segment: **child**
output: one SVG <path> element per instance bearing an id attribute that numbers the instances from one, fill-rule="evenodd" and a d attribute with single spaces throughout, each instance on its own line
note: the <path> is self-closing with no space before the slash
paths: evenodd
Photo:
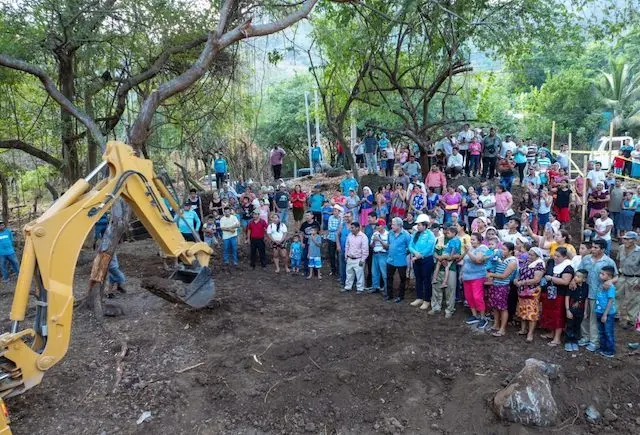
<path id="1" fill-rule="evenodd" d="M 615 333 L 614 329 L 615 317 L 617 310 L 615 298 L 616 294 L 614 285 L 610 285 L 607 289 L 603 287 L 614 277 L 615 269 L 611 266 L 603 266 L 600 272 L 600 284 L 596 294 L 595 303 L 595 311 L 598 325 L 600 340 L 600 348 L 598 351 L 603 357 L 612 358 L 615 354 Z"/>
<path id="2" fill-rule="evenodd" d="M 220 226 L 220 223 L 221 215 L 218 211 L 214 211 L 213 214 L 216 230 L 216 236 L 218 240 L 222 240 L 222 230 Z"/>
<path id="3" fill-rule="evenodd" d="M 614 157 L 613 163 L 614 173 L 622 176 L 625 163 L 624 157 L 624 153 L 621 149 L 616 157 Z"/>
<path id="4" fill-rule="evenodd" d="M 381 172 L 386 173 L 387 163 L 387 159 L 388 159 L 386 150 L 381 152 L 381 157 L 379 163 Z"/>
<path id="5" fill-rule="evenodd" d="M 487 244 L 489 249 L 486 251 L 486 255 L 489 259 L 486 263 L 486 268 L 487 272 L 495 272 L 497 265 L 501 259 L 502 255 L 501 251 L 499 248 L 499 240 L 496 236 L 489 237 L 488 235 L 488 240 Z M 492 279 L 487 279 L 484 285 L 492 285 Z"/>
<path id="6" fill-rule="evenodd" d="M 312 279 L 314 269 L 318 270 L 317 271 L 318 280 L 323 279 L 321 275 L 320 270 L 322 266 L 321 259 L 321 252 L 322 240 L 321 236 L 317 234 L 317 229 L 311 226 L 311 233 L 308 239 L 309 246 L 308 249 L 308 260 L 309 274 L 306 279 Z"/>
<path id="7" fill-rule="evenodd" d="M 293 236 L 293 240 L 290 247 L 290 262 L 293 273 L 299 273 L 301 263 L 302 251 L 302 245 L 300 240 L 300 236 L 297 234 Z"/>
<path id="8" fill-rule="evenodd" d="M 480 156 L 482 148 L 481 144 L 478 140 L 477 136 L 475 136 L 469 146 L 470 159 L 469 164 L 469 173 L 476 177 L 480 171 Z"/>
<path id="9" fill-rule="evenodd" d="M 579 269 L 576 273 L 573 281 L 576 285 L 575 289 L 568 288 L 568 293 L 565 297 L 566 316 L 567 318 L 566 330 L 565 351 L 570 352 L 579 350 L 578 342 L 581 334 L 581 325 L 588 312 L 586 303 L 588 295 L 588 287 L 586 280 L 588 273 L 585 269 Z"/>
<path id="10" fill-rule="evenodd" d="M 329 218 L 333 213 L 333 207 L 327 199 L 323 203 L 322 210 L 321 208 L 322 216 L 322 230 L 327 232 L 328 228 L 328 222 Z"/>
<path id="11" fill-rule="evenodd" d="M 432 223 L 431 230 L 434 235 L 436 239 L 435 248 L 434 247 L 435 254 L 439 257 L 444 254 L 445 246 L 445 237 L 441 229 L 441 225 L 437 223 Z M 438 280 L 440 271 L 444 270 L 445 275 L 441 282 L 445 287 L 448 279 L 449 271 L 449 266 L 450 262 L 445 259 L 439 258 L 436 263 L 436 265 L 432 277 L 432 284 L 435 284 Z"/>
<path id="12" fill-rule="evenodd" d="M 204 241 L 210 246 L 217 244 L 216 235 L 216 226 L 214 218 L 212 215 L 207 215 L 205 224 L 203 225 Z"/>
<path id="13" fill-rule="evenodd" d="M 442 208 L 440 203 L 435 203 L 433 213 L 435 217 L 435 222 L 441 225 L 443 225 L 445 216 L 445 212 Z"/>

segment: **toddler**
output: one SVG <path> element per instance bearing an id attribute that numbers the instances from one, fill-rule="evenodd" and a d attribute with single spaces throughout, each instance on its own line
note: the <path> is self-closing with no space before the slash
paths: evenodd
<path id="1" fill-rule="evenodd" d="M 301 263 L 302 253 L 302 245 L 300 240 L 300 236 L 297 234 L 293 236 L 293 240 L 290 246 L 290 253 L 289 253 L 291 268 L 294 273 L 299 273 Z"/>
<path id="2" fill-rule="evenodd" d="M 204 241 L 210 246 L 217 244 L 216 233 L 216 226 L 214 218 L 212 215 L 207 215 L 205 224 L 203 225 Z"/>

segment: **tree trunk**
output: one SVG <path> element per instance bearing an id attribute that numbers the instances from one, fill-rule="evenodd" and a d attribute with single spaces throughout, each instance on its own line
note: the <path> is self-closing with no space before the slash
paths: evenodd
<path id="1" fill-rule="evenodd" d="M 8 206 L 9 198 L 9 194 L 8 181 L 6 176 L 0 171 L 0 191 L 2 198 L 2 212 L 1 216 L 6 225 L 8 225 L 8 221 L 10 216 L 9 211 L 9 204 Z"/>
<path id="2" fill-rule="evenodd" d="M 131 215 L 131 209 L 121 197 L 114 204 L 111 210 L 111 218 L 110 223 L 100 243 L 92 272 L 88 295 L 87 296 L 88 302 L 94 313 L 97 320 L 101 322 L 103 317 L 104 309 L 104 290 L 108 282 L 107 273 L 109 264 L 115 254 L 120 241 L 126 231 Z M 98 263 L 102 267 L 95 267 Z"/>
<path id="3" fill-rule="evenodd" d="M 60 111 L 61 115 L 61 130 L 62 152 L 63 160 L 65 164 L 63 172 L 65 177 L 70 184 L 74 183 L 80 175 L 78 152 L 76 145 L 74 122 L 74 116 L 68 111 L 61 107 Z M 56 53 L 58 62 L 58 76 L 60 84 L 60 91 L 72 104 L 75 100 L 75 85 L 74 64 L 75 58 L 74 53 L 60 52 Z"/>
<path id="4" fill-rule="evenodd" d="M 359 182 L 360 180 L 358 168 L 356 164 L 350 147 L 345 146 L 346 142 L 344 136 L 343 129 L 344 131 L 344 120 L 339 120 L 335 123 L 329 123 L 330 128 L 335 136 L 340 142 L 343 146 L 345 157 L 349 167 L 351 168 L 354 178 Z"/>
<path id="5" fill-rule="evenodd" d="M 97 160 L 98 150 L 100 146 L 94 139 L 91 135 L 87 135 L 87 168 L 84 170 L 88 173 L 92 171 L 97 165 Z M 87 114 L 91 119 L 95 119 L 95 111 L 93 105 L 93 97 L 87 92 L 85 95 L 85 110 Z"/>

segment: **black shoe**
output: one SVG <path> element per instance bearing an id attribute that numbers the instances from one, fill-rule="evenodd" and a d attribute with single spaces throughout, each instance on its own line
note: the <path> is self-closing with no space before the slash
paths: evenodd
<path id="1" fill-rule="evenodd" d="M 389 301 L 393 298 L 387 295 L 385 295 L 383 299 L 385 301 Z"/>
<path id="2" fill-rule="evenodd" d="M 379 293 L 380 291 L 380 289 L 376 288 L 370 288 L 372 289 L 365 291 L 369 294 Z"/>
<path id="3" fill-rule="evenodd" d="M 121 293 L 122 294 L 126 294 L 127 292 L 127 290 L 121 286 L 117 286 L 117 291 Z"/>
<path id="4" fill-rule="evenodd" d="M 400 297 L 396 297 L 394 301 L 397 304 L 401 303 L 403 300 L 404 299 Z"/>

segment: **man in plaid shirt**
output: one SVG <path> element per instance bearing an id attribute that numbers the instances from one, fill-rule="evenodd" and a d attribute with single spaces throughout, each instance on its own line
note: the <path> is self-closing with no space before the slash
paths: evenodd
<path id="1" fill-rule="evenodd" d="M 327 233 L 326 237 L 328 244 L 328 253 L 331 271 L 329 275 L 337 275 L 337 232 L 342 221 L 341 215 L 343 210 L 340 205 L 337 204 L 333 206 L 333 214 L 329 217 L 327 227 Z"/>

